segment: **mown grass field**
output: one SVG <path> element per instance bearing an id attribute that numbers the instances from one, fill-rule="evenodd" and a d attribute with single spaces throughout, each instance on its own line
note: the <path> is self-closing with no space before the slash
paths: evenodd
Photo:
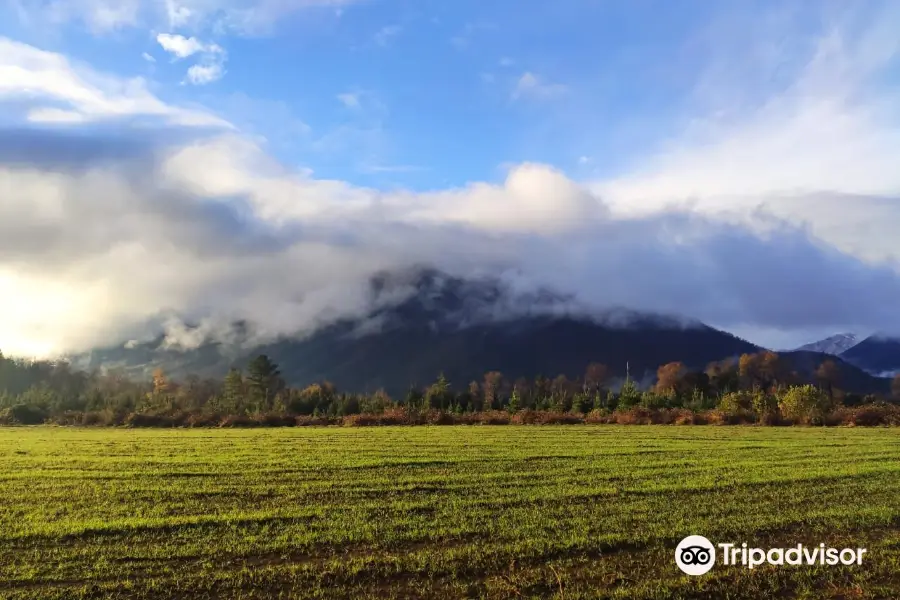
<path id="1" fill-rule="evenodd" d="M 257 430 L 150 430 L 38 428 L 0 428 L 0 597 L 7 598 L 552 598 L 900 598 L 900 432 L 893 429 L 619 426 L 463 427 L 309 428 Z M 718 566 L 701 578 L 683 575 L 674 564 L 674 546 L 688 534 L 764 547 L 816 544 L 869 548 L 862 567 L 763 567 L 752 570 Z"/>

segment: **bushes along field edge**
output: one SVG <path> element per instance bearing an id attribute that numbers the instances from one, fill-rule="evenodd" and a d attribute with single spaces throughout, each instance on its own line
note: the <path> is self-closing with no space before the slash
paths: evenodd
<path id="1" fill-rule="evenodd" d="M 39 422 L 62 426 L 120 426 L 136 428 L 174 428 L 215 427 L 231 428 L 326 426 L 360 427 L 375 426 L 456 425 L 562 425 L 585 424 L 650 425 L 752 425 L 775 426 L 805 425 L 812 426 L 900 426 L 900 406 L 888 403 L 874 403 L 854 407 L 838 406 L 824 412 L 804 412 L 785 406 L 778 410 L 761 414 L 739 408 L 734 410 L 713 409 L 707 410 L 692 410 L 684 408 L 650 408 L 638 406 L 616 411 L 594 410 L 587 413 L 548 411 L 525 409 L 514 412 L 497 410 L 460 413 L 435 409 L 419 411 L 394 406 L 378 413 L 365 413 L 342 416 L 296 416 L 287 414 L 263 413 L 252 415 L 229 415 L 182 413 L 171 414 L 96 412 L 62 414 Z M 17 421 L 6 410 L 0 414 L 0 425 L 36 424 L 40 423 Z"/>

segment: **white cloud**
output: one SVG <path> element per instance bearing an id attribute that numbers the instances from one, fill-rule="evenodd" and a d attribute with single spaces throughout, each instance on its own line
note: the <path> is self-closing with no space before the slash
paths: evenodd
<path id="1" fill-rule="evenodd" d="M 156 60 L 153 56 L 146 52 L 142 52 L 142 58 L 146 61 L 150 63 L 154 63 L 157 61 Z"/>
<path id="2" fill-rule="evenodd" d="M 512 97 L 514 100 L 526 97 L 541 99 L 556 97 L 567 92 L 567 86 L 560 84 L 546 82 L 531 72 L 525 72 L 519 78 L 512 93 Z"/>
<path id="3" fill-rule="evenodd" d="M 28 120 L 35 123 L 57 124 L 72 123 L 85 123 L 89 119 L 83 114 L 74 110 L 67 110 L 56 108 L 34 108 L 28 114 Z"/>
<path id="4" fill-rule="evenodd" d="M 762 233 L 685 213 L 662 213 L 636 219 L 616 218 L 596 195 L 551 167 L 529 163 L 512 168 L 502 184 L 475 183 L 461 188 L 428 193 L 380 192 L 337 181 L 320 180 L 282 166 L 249 138 L 235 133 L 171 145 L 163 152 L 148 153 L 136 169 L 128 157 L 112 161 L 91 155 L 109 146 L 106 142 L 74 151 L 65 170 L 50 163 L 61 143 L 37 145 L 8 140 L 9 146 L 40 148 L 26 165 L 0 163 L 0 286 L 18 291 L 0 296 L 0 310 L 15 317 L 0 322 L 0 337 L 8 351 L 31 352 L 81 348 L 140 337 L 150 322 L 160 327 L 175 316 L 201 321 L 211 334 L 235 319 L 248 319 L 262 336 L 303 331 L 334 317 L 359 313 L 367 308 L 366 280 L 374 271 L 427 263 L 461 276 L 491 269 L 514 269 L 517 287 L 545 285 L 576 294 L 589 307 L 627 306 L 636 309 L 677 312 L 726 326 L 814 327 L 835 323 L 873 326 L 896 318 L 900 280 L 895 272 L 872 267 L 809 240 L 804 232 L 779 224 Z M 847 296 L 829 293 L 835 280 L 868 293 Z"/>
<path id="5" fill-rule="evenodd" d="M 192 65 L 187 72 L 187 81 L 192 84 L 197 85 L 205 85 L 221 79 L 225 73 L 223 64 L 220 62 L 211 62 L 211 63 Z"/>
<path id="6" fill-rule="evenodd" d="M 525 233 L 535 235 L 551 235 L 579 229 L 584 223 L 601 219 L 608 213 L 604 204 L 562 173 L 544 165 L 523 163 L 512 168 L 502 186 L 479 183 L 457 190 L 401 197 L 396 205 L 405 221 L 427 223 L 451 223 L 465 225 L 493 232 Z"/>
<path id="7" fill-rule="evenodd" d="M 216 44 L 212 43 L 207 44 L 193 37 L 187 38 L 181 35 L 174 34 L 161 33 L 157 35 L 157 41 L 164 50 L 170 53 L 177 59 L 186 58 L 198 53 L 219 54 L 223 52 L 222 48 Z"/>
<path id="8" fill-rule="evenodd" d="M 214 43 L 205 43 L 193 37 L 187 38 L 181 35 L 161 33 L 157 35 L 157 40 L 164 50 L 172 54 L 177 60 L 200 54 L 201 58 L 199 63 L 188 68 L 185 82 L 195 85 L 205 85 L 221 79 L 225 73 L 224 63 L 226 59 L 226 53 L 222 47 Z"/>
<path id="9" fill-rule="evenodd" d="M 31 46 L 0 37 L 0 100 L 25 102 L 29 103 L 28 118 L 32 122 L 53 121 L 98 121 L 136 117 L 154 117 L 171 124 L 206 127 L 230 127 L 227 122 L 205 111 L 183 108 L 166 104 L 150 93 L 142 78 L 121 79 L 99 74 L 89 68 L 74 64 L 62 55 L 40 50 Z"/>

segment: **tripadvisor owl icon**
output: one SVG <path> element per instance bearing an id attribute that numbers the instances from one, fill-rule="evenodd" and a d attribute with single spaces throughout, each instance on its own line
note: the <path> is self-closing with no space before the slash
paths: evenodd
<path id="1" fill-rule="evenodd" d="M 702 536 L 692 535 L 683 539 L 678 545 L 675 552 L 675 561 L 679 568 L 684 572 L 690 575 L 702 575 L 708 572 L 713 566 L 715 562 L 715 547 L 708 539 Z"/>

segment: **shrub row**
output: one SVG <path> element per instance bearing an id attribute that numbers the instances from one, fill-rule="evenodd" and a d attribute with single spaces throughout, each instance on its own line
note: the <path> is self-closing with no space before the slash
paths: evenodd
<path id="1" fill-rule="evenodd" d="M 411 411 L 403 407 L 389 408 L 380 413 L 357 414 L 341 417 L 315 416 L 296 416 L 274 413 L 264 413 L 253 415 L 224 415 L 183 412 L 168 414 L 106 411 L 92 412 L 68 412 L 40 421 L 41 416 L 25 410 L 0 411 L 0 425 L 35 424 L 42 422 L 65 426 L 121 426 L 139 428 L 157 428 L 222 427 L 231 428 L 321 426 L 342 426 L 353 427 L 403 425 L 540 425 L 597 424 L 642 425 L 652 424 L 675 425 L 813 425 L 836 426 L 900 426 L 900 406 L 886 403 L 875 403 L 853 407 L 839 406 L 826 413 L 802 419 L 784 417 L 777 411 L 760 416 L 748 410 L 724 411 L 720 409 L 697 411 L 681 408 L 657 408 L 636 407 L 617 411 L 594 410 L 588 413 L 543 411 L 527 409 L 512 413 L 504 411 L 488 411 L 472 413 L 457 413 L 437 410 Z"/>

